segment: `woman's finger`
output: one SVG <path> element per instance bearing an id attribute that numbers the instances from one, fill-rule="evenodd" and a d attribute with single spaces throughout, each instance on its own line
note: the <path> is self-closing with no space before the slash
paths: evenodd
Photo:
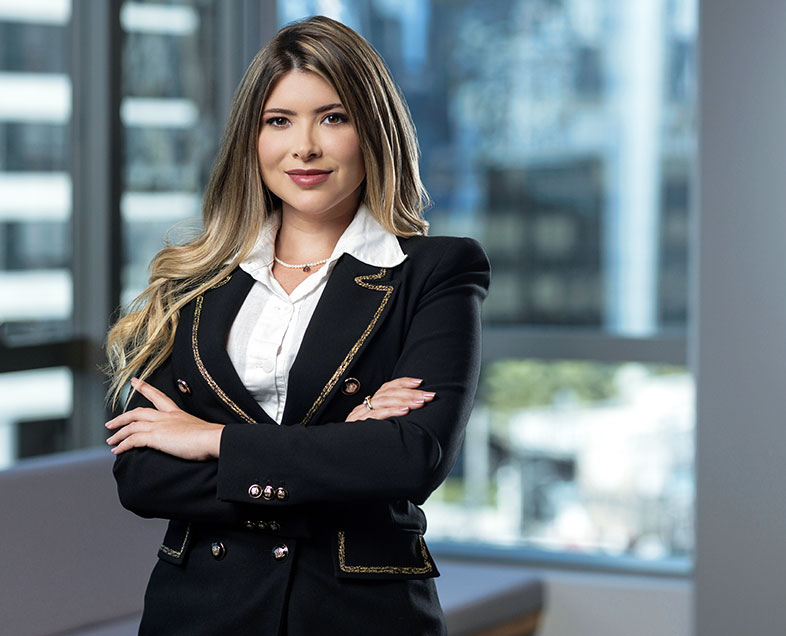
<path id="1" fill-rule="evenodd" d="M 143 433 L 137 433 L 126 438 L 116 445 L 111 451 L 113 454 L 118 455 L 130 449 L 147 446 Z"/>
<path id="2" fill-rule="evenodd" d="M 113 430 L 130 424 L 137 421 L 156 421 L 159 417 L 159 412 L 156 408 L 138 407 L 137 408 L 127 411 L 108 421 L 105 425 L 108 429 Z"/>
<path id="3" fill-rule="evenodd" d="M 417 387 L 424 381 L 420 378 L 416 378 L 407 376 L 403 376 L 389 381 L 381 385 L 378 392 L 385 389 L 402 388 L 407 388 L 412 389 Z"/>
<path id="4" fill-rule="evenodd" d="M 116 445 L 131 435 L 138 432 L 142 429 L 142 423 L 138 421 L 124 426 L 115 432 L 106 440 L 108 445 Z"/>
<path id="5" fill-rule="evenodd" d="M 132 377 L 131 382 L 133 388 L 147 399 L 160 411 L 168 411 L 179 410 L 176 404 L 166 394 L 144 381 Z"/>
<path id="6" fill-rule="evenodd" d="M 407 414 L 411 409 L 407 407 L 377 408 L 370 410 L 364 405 L 361 404 L 351 412 L 346 421 L 360 421 L 370 419 L 382 420 L 394 417 L 399 417 Z"/>
<path id="7" fill-rule="evenodd" d="M 401 404 L 422 404 L 433 399 L 437 393 L 411 389 L 391 389 L 385 390 L 381 389 L 373 395 L 371 399 L 377 401 L 384 399 L 389 402 L 393 399 Z"/>
<path id="8" fill-rule="evenodd" d="M 418 396 L 412 396 L 406 395 L 402 396 L 386 394 L 381 395 L 375 395 L 369 399 L 370 409 L 366 406 L 367 410 L 371 410 L 406 407 L 411 409 L 423 407 L 429 399 Z"/>

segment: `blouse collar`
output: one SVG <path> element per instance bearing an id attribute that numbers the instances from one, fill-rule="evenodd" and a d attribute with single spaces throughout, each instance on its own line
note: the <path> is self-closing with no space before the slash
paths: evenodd
<path id="1" fill-rule="evenodd" d="M 361 204 L 351 222 L 339 239 L 327 263 L 327 267 L 344 254 L 348 254 L 370 266 L 390 268 L 398 265 L 406 259 L 406 255 L 402 250 L 395 235 L 385 229 L 374 217 L 365 205 Z M 253 276 L 257 270 L 270 266 L 274 262 L 275 239 L 281 223 L 281 211 L 276 211 L 265 220 L 258 239 L 248 256 L 239 266 Z"/>

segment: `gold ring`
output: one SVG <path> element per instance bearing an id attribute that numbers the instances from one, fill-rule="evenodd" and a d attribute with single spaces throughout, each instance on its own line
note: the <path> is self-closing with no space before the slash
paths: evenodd
<path id="1" fill-rule="evenodd" d="M 374 408 L 371 402 L 371 397 L 372 396 L 368 395 L 363 399 L 363 404 L 370 410 L 374 410 Z"/>

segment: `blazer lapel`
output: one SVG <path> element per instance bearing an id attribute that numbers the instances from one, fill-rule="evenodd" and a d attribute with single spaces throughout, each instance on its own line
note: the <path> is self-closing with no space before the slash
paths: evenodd
<path id="1" fill-rule="evenodd" d="M 192 355 L 202 377 L 221 401 L 242 421 L 250 423 L 262 422 L 275 423 L 259 405 L 244 385 L 229 357 L 226 346 L 229 331 L 236 315 L 254 283 L 254 279 L 244 271 L 238 268 L 226 279 L 197 299 L 192 327 L 191 340 Z"/>
<path id="2" fill-rule="evenodd" d="M 337 262 L 314 312 L 289 375 L 287 397 L 282 424 L 308 424 L 314 420 L 354 361 L 377 331 L 385 318 L 398 281 L 386 280 L 389 275 L 387 269 L 370 266 L 345 253 Z"/>

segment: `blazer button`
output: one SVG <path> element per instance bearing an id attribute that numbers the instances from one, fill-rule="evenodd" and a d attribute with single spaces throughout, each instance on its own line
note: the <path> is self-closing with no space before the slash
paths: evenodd
<path id="1" fill-rule="evenodd" d="M 244 525 L 248 529 L 254 529 L 256 528 L 256 524 L 254 521 L 250 520 L 247 520 Z"/>
<path id="2" fill-rule="evenodd" d="M 181 393 L 186 394 L 191 394 L 191 390 L 188 384 L 185 380 L 181 379 L 177 379 L 176 383 L 178 388 Z"/>
<path id="3" fill-rule="evenodd" d="M 258 529 L 263 531 L 268 529 L 268 524 L 264 521 L 259 520 L 256 524 Z"/>
<path id="4" fill-rule="evenodd" d="M 279 487 L 276 491 L 276 496 L 278 500 L 283 501 L 287 499 L 288 497 L 288 492 L 285 488 L 281 487 Z"/>
<path id="5" fill-rule="evenodd" d="M 273 499 L 275 495 L 275 491 L 272 485 L 268 484 L 264 488 L 262 495 L 265 500 L 269 501 Z"/>
<path id="6" fill-rule="evenodd" d="M 346 395 L 353 395 L 359 391 L 360 385 L 359 380 L 353 377 L 350 377 L 345 379 L 341 388 L 342 393 Z"/>
<path id="7" fill-rule="evenodd" d="M 270 521 L 269 524 L 269 528 L 270 530 L 275 532 L 275 531 L 279 530 L 280 526 L 276 521 Z"/>
<path id="8" fill-rule="evenodd" d="M 282 544 L 275 547 L 272 551 L 272 555 L 277 561 L 281 561 L 285 560 L 288 556 L 289 551 L 287 545 Z"/>
<path id="9" fill-rule="evenodd" d="M 211 545 L 211 554 L 215 560 L 219 560 L 223 559 L 226 553 L 226 549 L 222 542 L 213 542 Z"/>
<path id="10" fill-rule="evenodd" d="M 258 499 L 262 494 L 262 490 L 261 486 L 257 484 L 253 484 L 248 488 L 248 493 L 251 498 Z"/>

